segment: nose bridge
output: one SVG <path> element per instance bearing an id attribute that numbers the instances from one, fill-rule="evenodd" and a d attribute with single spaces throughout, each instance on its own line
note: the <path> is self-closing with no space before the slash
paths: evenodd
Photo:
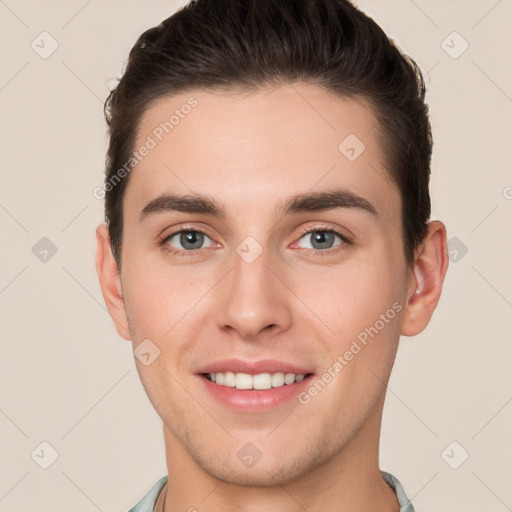
<path id="1" fill-rule="evenodd" d="M 233 267 L 229 277 L 229 281 L 223 290 L 222 302 L 220 306 L 218 319 L 219 327 L 233 327 L 243 338 L 250 338 L 255 336 L 262 330 L 270 326 L 274 326 L 287 329 L 290 317 L 290 313 L 283 294 L 282 285 L 269 268 L 272 264 L 270 250 L 262 246 L 251 237 L 247 237 L 236 247 L 236 252 L 233 256 Z"/>

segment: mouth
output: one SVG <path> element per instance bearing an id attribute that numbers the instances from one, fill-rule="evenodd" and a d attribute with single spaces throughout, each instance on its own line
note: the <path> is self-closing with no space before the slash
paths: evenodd
<path id="1" fill-rule="evenodd" d="M 196 374 L 208 396 L 213 398 L 219 403 L 231 410 L 242 412 L 264 412 L 290 402 L 307 386 L 311 384 L 314 377 L 314 372 L 307 368 L 273 360 L 267 360 L 254 362 L 235 359 L 216 362 L 201 368 Z"/>

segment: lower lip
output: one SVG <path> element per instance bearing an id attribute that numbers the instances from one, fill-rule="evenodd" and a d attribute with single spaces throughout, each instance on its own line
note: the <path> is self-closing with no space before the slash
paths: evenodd
<path id="1" fill-rule="evenodd" d="M 301 381 L 278 387 L 262 390 L 240 390 L 236 388 L 216 384 L 202 375 L 197 375 L 208 392 L 212 394 L 218 401 L 232 409 L 244 412 L 257 412 L 269 410 L 275 408 L 296 397 L 310 382 L 314 375 L 310 374 Z"/>

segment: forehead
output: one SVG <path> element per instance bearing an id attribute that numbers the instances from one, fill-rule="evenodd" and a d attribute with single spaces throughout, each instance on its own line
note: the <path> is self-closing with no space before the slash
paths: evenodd
<path id="1" fill-rule="evenodd" d="M 385 209 L 399 210 L 399 197 L 385 169 L 383 156 L 378 137 L 378 124 L 369 104 L 360 99 L 342 97 L 310 84 L 296 83 L 253 91 L 235 92 L 192 89 L 182 93 L 160 98 L 149 106 L 140 121 L 134 150 L 146 145 L 151 148 L 132 171 L 126 195 L 131 206 L 140 212 L 146 201 L 163 193 L 175 191 L 206 193 L 231 206 L 234 214 L 251 208 L 261 210 L 264 205 L 291 194 L 342 186 Z"/>

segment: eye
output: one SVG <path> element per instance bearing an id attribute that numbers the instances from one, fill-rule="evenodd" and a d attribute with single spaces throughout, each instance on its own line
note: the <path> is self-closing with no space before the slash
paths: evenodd
<path id="1" fill-rule="evenodd" d="M 202 250 L 211 247 L 215 246 L 216 242 L 214 242 L 203 232 L 195 228 L 183 228 L 166 236 L 160 241 L 160 245 L 168 252 L 176 256 L 191 257 L 199 256 Z M 328 228 L 314 228 L 316 229 L 303 230 L 302 235 L 299 240 L 294 245 L 300 244 L 300 241 L 304 239 L 306 243 L 305 249 L 312 250 L 312 254 L 315 256 L 329 255 L 343 249 L 352 244 L 351 240 L 338 231 Z M 210 240 L 210 244 L 206 247 L 202 247 L 206 240 Z M 341 241 L 336 244 L 336 237 Z"/>
<path id="2" fill-rule="evenodd" d="M 306 244 L 304 248 L 311 249 L 322 252 L 330 252 L 329 250 L 335 247 L 348 245 L 351 242 L 343 235 L 335 230 L 329 229 L 318 228 L 306 231 L 300 239 L 303 240 L 309 241 L 309 246 Z M 337 237 L 340 241 L 337 245 L 335 242 Z"/>
<path id="3" fill-rule="evenodd" d="M 166 247 L 170 252 L 177 253 L 190 252 L 199 250 L 204 248 L 203 245 L 205 239 L 212 240 L 204 233 L 195 229 L 189 229 L 183 230 L 183 229 L 174 233 L 173 233 L 162 240 L 162 245 Z M 178 246 L 174 245 L 178 243 Z"/>

